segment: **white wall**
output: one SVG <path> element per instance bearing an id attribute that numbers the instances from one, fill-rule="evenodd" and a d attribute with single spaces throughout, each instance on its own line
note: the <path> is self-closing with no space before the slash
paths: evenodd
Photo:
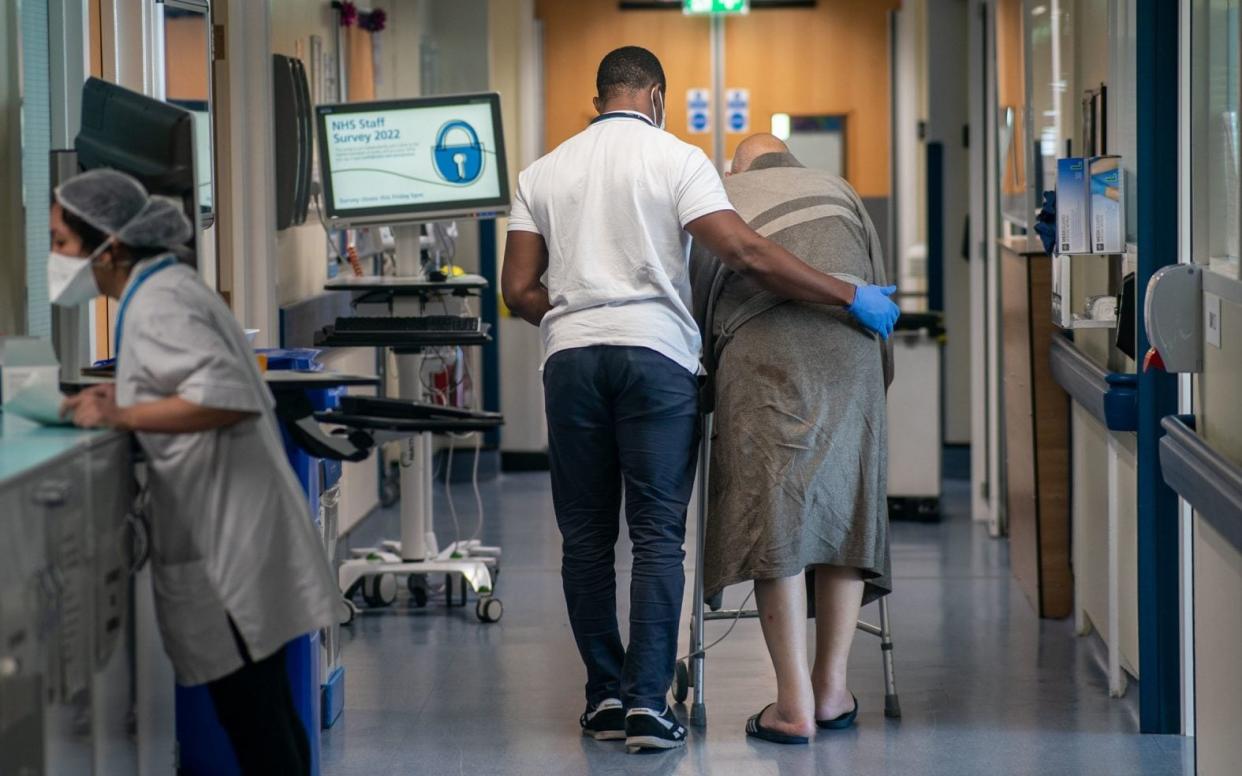
<path id="1" fill-rule="evenodd" d="M 1136 678 L 1139 664 L 1137 578 L 1137 467 L 1132 434 L 1120 434 L 1117 492 L 1109 493 L 1108 432 L 1098 421 L 1076 406 L 1070 423 L 1075 450 L 1072 474 L 1076 605 L 1086 613 L 1107 645 L 1119 652 L 1121 667 Z M 1132 180 L 1135 160 L 1133 0 L 1078 0 L 1074 6 L 1073 88 L 1079 91 L 1108 83 L 1109 152 L 1126 155 L 1125 163 Z M 1076 331 L 1074 344 L 1100 367 L 1121 371 L 1135 368 L 1114 349 L 1115 330 Z M 1085 259 L 1073 261 L 1073 295 L 1076 308 L 1085 304 L 1086 296 L 1108 292 L 1109 274 L 1108 259 Z M 1118 576 L 1110 581 L 1108 563 L 1107 523 L 1110 506 L 1118 514 Z M 1118 632 L 1112 644 L 1106 626 L 1108 615 L 1107 594 L 1110 583 L 1117 585 Z M 1070 118 L 1072 128 L 1081 125 L 1079 104 L 1074 101 L 1075 113 Z"/>
<path id="2" fill-rule="evenodd" d="M 914 247 L 924 243 L 923 216 L 925 204 L 925 173 L 923 149 L 918 136 L 918 123 L 924 117 L 923 96 L 926 62 L 924 58 L 925 22 L 925 0 L 907 0 L 896 14 L 897 26 L 895 65 L 894 124 L 893 152 L 897 185 L 893 193 L 897 203 L 892 217 L 896 219 L 896 247 L 897 277 L 902 293 L 919 293 L 925 291 L 925 264 L 911 265 L 909 258 Z"/>
<path id="3" fill-rule="evenodd" d="M 1196 517 L 1194 550 L 1195 626 L 1195 674 L 1197 763 L 1198 773 L 1208 775 L 1235 773 L 1242 758 L 1242 737 L 1237 734 L 1242 717 L 1242 663 L 1238 661 L 1237 646 L 1242 636 L 1242 607 L 1238 604 L 1242 591 L 1242 556 L 1201 517 Z"/>
<path id="4" fill-rule="evenodd" d="M 540 67 L 539 42 L 532 0 L 490 0 L 489 32 L 491 40 L 490 87 L 501 94 L 511 189 L 516 187 L 517 174 L 542 154 L 543 74 Z M 538 328 L 510 315 L 502 303 L 499 331 L 501 386 L 501 411 L 506 415 L 506 424 L 501 433 L 501 448 L 507 452 L 542 452 L 548 447 L 541 375 L 539 369 L 542 353 L 542 341 Z M 507 218 L 497 221 L 499 252 L 503 255 Z"/>

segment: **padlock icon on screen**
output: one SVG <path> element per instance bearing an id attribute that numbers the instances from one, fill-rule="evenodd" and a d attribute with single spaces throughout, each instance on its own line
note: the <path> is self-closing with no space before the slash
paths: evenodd
<path id="1" fill-rule="evenodd" d="M 438 132 L 433 154 L 437 173 L 444 181 L 457 185 L 467 185 L 478 179 L 482 172 L 484 163 L 484 152 L 476 132 L 470 124 L 460 120 L 453 120 L 445 123 Z M 468 136 L 468 143 L 452 145 L 448 144 L 448 134 L 455 130 Z"/>

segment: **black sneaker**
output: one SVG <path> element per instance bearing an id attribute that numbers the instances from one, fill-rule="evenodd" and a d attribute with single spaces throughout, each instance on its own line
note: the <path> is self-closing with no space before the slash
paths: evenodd
<path id="1" fill-rule="evenodd" d="M 625 712 L 620 699 L 609 698 L 602 701 L 593 708 L 589 707 L 580 718 L 580 724 L 584 735 L 589 736 L 597 740 L 620 740 L 626 738 L 626 727 Z"/>
<path id="2" fill-rule="evenodd" d="M 651 709 L 638 708 L 629 710 L 625 718 L 625 734 L 627 749 L 630 753 L 636 753 L 644 749 L 672 749 L 685 746 L 687 731 L 667 705 L 662 712 L 658 713 Z"/>

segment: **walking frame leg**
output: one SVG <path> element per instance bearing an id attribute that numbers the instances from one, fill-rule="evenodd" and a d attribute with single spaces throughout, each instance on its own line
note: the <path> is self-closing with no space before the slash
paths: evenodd
<path id="1" fill-rule="evenodd" d="M 693 688 L 693 700 L 690 712 L 690 723 L 697 727 L 706 727 L 706 711 L 704 697 L 704 684 L 705 662 L 703 629 L 704 621 L 704 556 L 708 493 L 708 477 L 710 458 L 710 443 L 712 427 L 712 416 L 708 413 L 703 417 L 698 466 L 699 490 L 698 495 L 696 545 L 691 636 L 690 680 Z"/>
<path id="2" fill-rule="evenodd" d="M 885 686 L 885 716 L 889 718 L 901 718 L 900 704 L 896 686 L 893 656 L 893 645 L 887 597 L 882 597 L 878 602 L 880 621 L 880 634 Z"/>

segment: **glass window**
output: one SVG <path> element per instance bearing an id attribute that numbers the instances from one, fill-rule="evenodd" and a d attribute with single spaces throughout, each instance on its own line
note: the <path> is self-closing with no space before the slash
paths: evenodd
<path id="1" fill-rule="evenodd" d="M 1238 111 L 1239 83 L 1238 0 L 1196 0 L 1192 25 L 1192 254 L 1196 262 L 1208 264 L 1215 270 L 1237 278 L 1239 263 L 1239 142 Z"/>
<path id="2" fill-rule="evenodd" d="M 21 21 L 22 93 L 21 124 L 22 164 L 21 170 L 26 224 L 26 243 L 27 333 L 34 336 L 49 336 L 51 332 L 51 307 L 49 303 L 46 274 L 46 259 L 49 249 L 49 204 L 51 200 L 50 159 L 52 133 L 51 118 L 51 86 L 48 3 L 25 0 L 19 5 Z"/>
<path id="3" fill-rule="evenodd" d="M 1030 157 L 1027 102 L 1027 87 L 1025 61 L 1024 13 L 1022 0 L 998 0 L 995 8 L 997 80 L 997 153 L 1001 214 L 1005 222 L 1021 227 L 1028 226 L 1031 218 L 1032 202 L 1028 191 L 1027 164 Z"/>
<path id="4" fill-rule="evenodd" d="M 1030 45 L 1030 100 L 1033 129 L 1032 156 L 1034 160 L 1032 186 L 1038 203 L 1042 192 L 1055 187 L 1056 160 L 1071 151 L 1074 156 L 1083 152 L 1077 139 L 1068 150 L 1066 141 L 1079 136 L 1074 120 L 1078 112 L 1071 101 L 1074 67 L 1073 0 L 1047 0 L 1028 4 L 1027 23 Z"/>
<path id="5" fill-rule="evenodd" d="M 194 118 L 195 144 L 195 168 L 203 227 L 209 226 L 213 219 L 213 140 L 211 106 L 211 60 L 210 43 L 211 33 L 207 3 L 203 0 L 163 0 L 164 99 L 192 113 Z"/>

